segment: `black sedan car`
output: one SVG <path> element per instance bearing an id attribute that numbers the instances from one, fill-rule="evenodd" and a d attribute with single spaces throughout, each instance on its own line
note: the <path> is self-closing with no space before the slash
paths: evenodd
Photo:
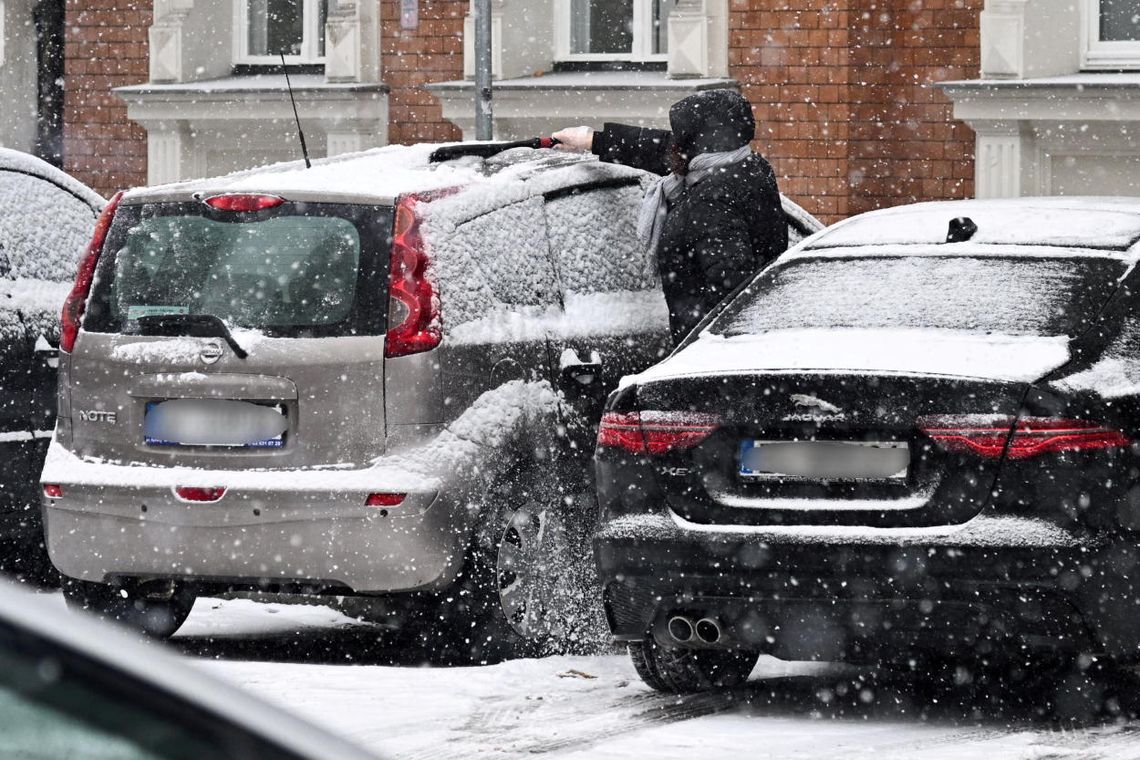
<path id="1" fill-rule="evenodd" d="M 663 691 L 690 691 L 742 682 L 762 652 L 785 658 L 902 664 L 926 657 L 986 663 L 1089 660 L 1134 663 L 1140 656 L 1140 207 L 1136 200 L 1054 198 L 921 204 L 858 216 L 823 231 L 789 251 L 725 303 L 663 363 L 627 380 L 608 400 L 595 454 L 603 520 L 594 541 L 610 626 L 648 685 Z"/>
<path id="2" fill-rule="evenodd" d="M 95 220 L 105 201 L 98 194 L 63 172 L 26 153 L 0 148 L 0 572 L 38 580 L 50 578 L 52 570 L 43 546 L 43 532 L 39 509 L 39 476 L 55 422 L 57 349 L 61 308 L 74 280 L 79 257 L 91 236 Z"/>

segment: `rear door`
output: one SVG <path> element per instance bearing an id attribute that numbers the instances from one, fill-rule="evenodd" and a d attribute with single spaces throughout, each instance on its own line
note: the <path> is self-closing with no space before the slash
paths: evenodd
<path id="1" fill-rule="evenodd" d="M 441 292 L 443 326 L 447 352 L 443 364 L 446 386 L 446 416 L 450 419 L 464 412 L 479 395 L 513 380 L 546 381 L 551 379 L 548 344 L 551 321 L 559 313 L 559 293 L 548 245 L 541 197 L 501 206 L 467 219 L 465 195 L 433 203 L 435 218 L 429 220 L 427 242 Z"/>
<path id="2" fill-rule="evenodd" d="M 84 454 L 125 461 L 221 468 L 284 468 L 361 463 L 381 453 L 384 439 L 383 360 L 392 211 L 391 207 L 283 201 L 271 197 L 261 209 L 231 212 L 196 201 L 125 205 L 119 208 L 111 228 L 72 361 L 71 392 L 75 449 Z"/>
<path id="3" fill-rule="evenodd" d="M 563 310 L 551 329 L 552 360 L 577 437 L 576 441 L 584 455 L 592 451 L 592 439 L 605 397 L 615 388 L 621 377 L 644 370 L 664 357 L 671 348 L 667 309 L 655 262 L 646 252 L 636 236 L 636 221 L 644 192 L 636 179 L 623 182 L 565 189 L 545 196 L 545 213 L 550 247 Z"/>

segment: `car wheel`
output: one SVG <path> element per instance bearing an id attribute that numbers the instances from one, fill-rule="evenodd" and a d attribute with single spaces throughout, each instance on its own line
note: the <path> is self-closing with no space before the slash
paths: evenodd
<path id="1" fill-rule="evenodd" d="M 643 681 L 653 689 L 666 693 L 689 693 L 733 688 L 745 682 L 758 661 L 758 653 L 747 650 L 675 649 L 663 648 L 650 638 L 645 641 L 630 643 L 628 649 L 636 671 Z"/>
<path id="2" fill-rule="evenodd" d="M 510 478 L 489 489 L 485 503 L 487 517 L 473 535 L 461 573 L 451 588 L 428 599 L 403 629 L 434 660 L 481 662 L 564 652 L 572 641 L 582 640 L 595 617 L 598 630 L 604 627 L 599 610 L 593 615 L 589 607 L 600 596 L 590 584 L 589 545 L 572 537 L 558 508 L 560 498 L 548 483 L 536 478 Z"/>
<path id="3" fill-rule="evenodd" d="M 136 629 L 153 638 L 166 639 L 173 635 L 189 616 L 195 597 L 183 587 L 173 583 L 157 586 L 150 583 L 145 591 L 132 590 L 122 587 L 65 578 L 62 584 L 65 600 L 70 608 L 85 610 Z"/>
<path id="4" fill-rule="evenodd" d="M 499 613 L 521 639 L 538 643 L 562 641 L 572 623 L 574 601 L 565 582 L 572 569 L 567 566 L 573 561 L 564 523 L 555 509 L 529 501 L 508 516 L 495 547 L 495 589 L 498 597 Z"/>

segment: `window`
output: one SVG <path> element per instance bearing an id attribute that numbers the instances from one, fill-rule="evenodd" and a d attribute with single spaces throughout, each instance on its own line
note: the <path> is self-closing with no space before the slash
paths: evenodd
<path id="1" fill-rule="evenodd" d="M 1134 0 L 1082 0 L 1081 13 L 1082 67 L 1088 69 L 1140 69 L 1140 5 Z"/>
<path id="2" fill-rule="evenodd" d="M 558 59 L 571 61 L 610 60 L 643 61 L 665 61 L 667 52 L 667 19 L 678 0 L 556 0 L 556 18 Z"/>
<path id="3" fill-rule="evenodd" d="M 280 54 L 284 52 L 287 62 L 300 64 L 323 63 L 325 52 L 325 26 L 328 12 L 329 0 L 240 0 L 235 3 L 235 62 L 241 64 L 265 64 L 280 63 Z"/>

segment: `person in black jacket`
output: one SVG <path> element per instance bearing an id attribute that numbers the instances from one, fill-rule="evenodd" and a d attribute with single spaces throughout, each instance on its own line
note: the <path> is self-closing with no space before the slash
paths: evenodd
<path id="1" fill-rule="evenodd" d="M 679 343 L 723 297 L 787 249 L 787 226 L 774 173 L 768 162 L 748 146 L 756 130 L 750 104 L 733 90 L 701 91 L 674 104 L 669 111 L 671 132 L 606 122 L 601 132 L 578 126 L 553 133 L 564 150 L 590 150 L 605 161 L 633 166 L 665 176 L 647 192 L 637 228 L 642 241 L 656 257 L 670 314 L 670 326 L 674 344 Z"/>

